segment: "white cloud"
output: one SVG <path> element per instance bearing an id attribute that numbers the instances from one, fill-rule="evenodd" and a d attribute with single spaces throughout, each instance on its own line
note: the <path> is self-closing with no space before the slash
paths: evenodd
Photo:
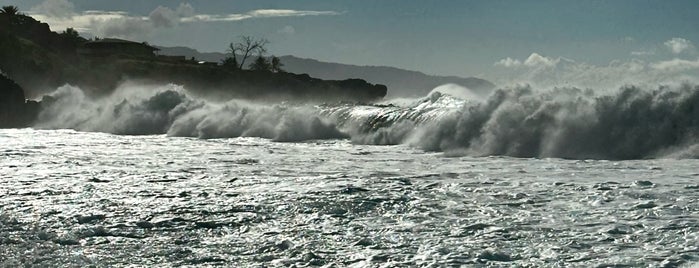
<path id="1" fill-rule="evenodd" d="M 296 31 L 294 27 L 289 25 L 287 25 L 278 31 L 278 32 L 282 34 L 292 35 L 296 33 Z"/>
<path id="2" fill-rule="evenodd" d="M 641 50 L 639 51 L 632 51 L 630 54 L 634 56 L 648 56 L 655 55 L 655 51 L 649 50 L 651 51 Z"/>
<path id="3" fill-rule="evenodd" d="M 524 65 L 532 67 L 552 67 L 556 65 L 561 60 L 559 59 L 554 59 L 543 56 L 537 53 L 532 53 L 523 63 Z"/>
<path id="4" fill-rule="evenodd" d="M 694 69 L 699 69 L 699 57 L 696 61 L 685 60 L 676 58 L 671 60 L 663 61 L 652 64 L 651 63 L 651 67 L 658 70 L 669 71 L 682 71 Z"/>
<path id="5" fill-rule="evenodd" d="M 340 15 L 340 13 L 333 11 L 307 11 L 297 10 L 275 9 L 263 9 L 261 10 L 254 10 L 246 13 L 238 14 L 217 15 L 209 14 L 201 14 L 188 17 L 182 18 L 182 22 L 197 22 L 195 21 L 207 22 L 238 21 L 248 19 L 262 18 L 285 17 L 319 16 L 326 15 L 326 16 L 333 15 Z"/>
<path id="6" fill-rule="evenodd" d="M 104 20 L 92 19 L 89 27 L 92 33 L 101 37 L 115 37 L 131 39 L 141 39 L 151 31 L 152 31 L 154 26 L 146 18 L 124 16 L 126 17 L 113 18 Z"/>
<path id="7" fill-rule="evenodd" d="M 688 40 L 681 38 L 673 38 L 663 43 L 671 52 L 675 54 L 679 54 L 683 52 L 691 49 L 694 47 L 692 43 Z"/>
<path id="8" fill-rule="evenodd" d="M 502 59 L 495 63 L 494 65 L 496 66 L 513 67 L 517 67 L 522 65 L 521 61 L 508 57 L 503 59 Z"/>
<path id="9" fill-rule="evenodd" d="M 30 10 L 31 13 L 39 13 L 44 14 L 51 17 L 63 18 L 67 18 L 71 17 L 75 15 L 74 5 L 67 0 L 45 0 L 45 1 L 36 6 L 32 7 Z"/>
<path id="10" fill-rule="evenodd" d="M 555 59 L 543 56 L 537 53 L 532 53 L 528 58 L 523 61 L 509 57 L 502 59 L 498 61 L 493 65 L 497 66 L 501 66 L 510 68 L 524 66 L 534 68 L 540 68 L 553 67 L 557 65 L 561 60 L 561 58 Z"/>
<path id="11" fill-rule="evenodd" d="M 178 7 L 176 11 L 179 16 L 182 17 L 189 17 L 194 15 L 195 13 L 195 11 L 193 7 L 188 3 L 181 3 Z"/>
<path id="12" fill-rule="evenodd" d="M 81 32 L 104 37 L 142 38 L 156 28 L 167 27 L 174 27 L 181 23 L 202 22 L 215 22 L 238 21 L 249 19 L 285 17 L 320 16 L 341 15 L 334 11 L 317 11 L 282 9 L 261 9 L 238 14 L 196 14 L 194 9 L 189 3 L 182 3 L 174 10 L 168 7 L 158 6 L 146 17 L 134 16 L 124 12 L 112 11 L 84 11 L 79 13 L 75 12 L 73 4 L 67 0 L 47 0 L 42 3 L 30 9 L 30 15 L 38 20 L 48 23 L 53 31 L 61 31 L 67 28 L 73 28 Z M 287 34 L 295 34 L 295 28 L 289 28 L 281 29 Z"/>
<path id="13" fill-rule="evenodd" d="M 254 17 L 285 17 L 308 16 L 312 16 L 333 15 L 339 15 L 339 12 L 329 11 L 302 11 L 298 10 L 278 9 L 263 9 L 259 10 L 255 10 L 248 13 Z"/>
<path id="14" fill-rule="evenodd" d="M 172 27 L 178 23 L 180 18 L 178 14 L 173 10 L 167 7 L 159 6 L 150 13 L 148 17 L 155 27 Z"/>
<path id="15" fill-rule="evenodd" d="M 526 83 L 536 86 L 544 87 L 559 86 L 572 86 L 597 89 L 602 88 L 614 88 L 626 84 L 635 84 L 633 85 L 680 83 L 686 81 L 699 82 L 699 58 L 695 60 L 676 59 L 653 62 L 638 59 L 624 60 L 615 60 L 605 65 L 599 65 L 573 61 L 562 57 L 551 58 L 533 52 L 525 61 L 511 58 L 505 58 L 495 63 L 495 72 L 491 73 L 490 80 L 500 85 L 506 85 L 516 83 Z"/>
<path id="16" fill-rule="evenodd" d="M 128 17 L 127 13 L 114 11 L 110 12 L 104 11 L 86 11 L 68 18 L 53 17 L 43 14 L 31 14 L 31 16 L 40 21 L 48 23 L 53 31 L 61 31 L 70 27 L 82 32 L 92 32 L 91 26 L 96 22 L 100 22 L 115 19 L 122 19 Z"/>

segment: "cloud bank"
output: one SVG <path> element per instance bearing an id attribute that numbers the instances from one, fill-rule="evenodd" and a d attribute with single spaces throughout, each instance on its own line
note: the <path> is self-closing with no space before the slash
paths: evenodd
<path id="1" fill-rule="evenodd" d="M 122 11 L 76 11 L 73 4 L 67 0 L 46 0 L 40 4 L 30 9 L 30 15 L 39 20 L 46 22 L 56 31 L 61 31 L 70 27 L 84 33 L 102 37 L 140 38 L 158 28 L 171 28 L 183 23 L 208 22 L 229 22 L 253 19 L 314 16 L 327 16 L 340 15 L 341 13 L 333 11 L 322 11 L 279 9 L 260 9 L 243 13 L 221 14 L 196 14 L 194 7 L 187 3 L 182 3 L 175 9 L 163 6 L 159 6 L 154 9 L 146 16 L 136 16 Z"/>
<path id="2" fill-rule="evenodd" d="M 533 53 L 524 61 L 509 57 L 496 62 L 497 74 L 492 80 L 497 84 L 501 85 L 525 83 L 541 87 L 574 86 L 588 88 L 616 88 L 625 85 L 675 84 L 685 82 L 694 82 L 699 81 L 699 59 L 690 60 L 677 58 L 652 62 L 638 59 L 624 60 L 615 60 L 606 65 L 598 65 L 561 58 L 551 58 L 542 56 L 537 53 Z"/>
<path id="3" fill-rule="evenodd" d="M 541 68 L 550 67 L 554 67 L 560 62 L 561 58 L 556 59 L 543 56 L 535 52 L 531 54 L 528 58 L 522 61 L 508 57 L 501 60 L 495 63 L 496 66 L 513 67 L 518 67 L 522 66 L 531 67 Z"/>

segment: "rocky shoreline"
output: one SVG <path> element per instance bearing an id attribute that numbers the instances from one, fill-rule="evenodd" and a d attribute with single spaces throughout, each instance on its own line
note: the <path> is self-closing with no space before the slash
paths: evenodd
<path id="1" fill-rule="evenodd" d="M 21 128 L 30 126 L 36 118 L 38 114 L 40 106 L 40 103 L 35 101 L 25 99 L 24 90 L 16 83 L 2 74 L 0 74 L 0 128 Z"/>
<path id="2" fill-rule="evenodd" d="M 193 59 L 183 60 L 173 60 L 155 55 L 147 57 L 123 54 L 92 56 L 79 53 L 88 41 L 72 30 L 61 33 L 52 32 L 48 25 L 26 15 L 0 13 L 0 69 L 3 73 L 0 83 L 0 127 L 29 127 L 41 107 L 38 102 L 25 99 L 40 99 L 57 88 L 67 84 L 79 87 L 88 95 L 98 97 L 111 94 L 125 82 L 132 81 L 149 84 L 179 84 L 196 96 L 222 101 L 237 99 L 267 101 L 318 102 L 354 102 L 369 103 L 382 99 L 387 93 L 387 86 L 369 83 L 362 79 L 326 80 L 314 78 L 306 74 L 232 69 L 221 64 L 201 62 Z"/>

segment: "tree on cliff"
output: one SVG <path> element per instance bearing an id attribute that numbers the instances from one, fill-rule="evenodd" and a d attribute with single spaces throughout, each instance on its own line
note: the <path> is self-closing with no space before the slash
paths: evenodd
<path id="1" fill-rule="evenodd" d="M 239 69 L 239 66 L 236 58 L 234 57 L 236 56 L 229 56 L 227 57 L 221 61 L 221 65 L 226 68 L 235 70 Z"/>
<path id="2" fill-rule="evenodd" d="M 275 56 L 274 55 L 271 59 L 270 66 L 271 71 L 277 73 L 284 72 L 284 70 L 280 67 L 285 66 L 281 62 L 279 58 Z"/>
<path id="3" fill-rule="evenodd" d="M 270 42 L 264 38 L 256 39 L 250 36 L 241 36 L 240 39 L 241 41 L 237 43 L 230 43 L 228 52 L 231 53 L 233 58 L 236 58 L 237 53 L 240 53 L 242 56 L 239 67 L 241 69 L 243 69 L 245 65 L 245 61 L 254 53 L 261 55 L 267 52 L 265 46 Z"/>
<path id="4" fill-rule="evenodd" d="M 9 5 L 11 6 L 3 6 L 1 10 L 0 8 L 0 14 L 15 15 L 17 15 L 19 10 L 18 7 Z"/>
<path id="5" fill-rule="evenodd" d="M 75 45 L 82 43 L 86 41 L 86 39 L 82 38 L 77 31 L 73 28 L 68 28 L 59 35 L 64 38 L 70 42 Z"/>
<path id="6" fill-rule="evenodd" d="M 256 71 L 264 71 L 268 72 L 272 70 L 271 65 L 266 58 L 259 54 L 255 61 L 251 64 L 250 69 Z"/>

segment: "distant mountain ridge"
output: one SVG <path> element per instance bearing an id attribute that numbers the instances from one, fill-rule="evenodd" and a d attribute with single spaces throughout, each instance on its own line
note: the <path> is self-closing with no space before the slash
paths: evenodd
<path id="1" fill-rule="evenodd" d="M 492 83 L 483 79 L 472 77 L 466 78 L 454 76 L 442 76 L 428 75 L 420 72 L 385 66 L 363 66 L 319 61 L 314 59 L 306 59 L 289 55 L 280 57 L 286 71 L 294 73 L 305 73 L 317 78 L 333 80 L 338 80 L 352 78 L 360 78 L 368 82 L 386 85 L 389 89 L 386 97 L 410 97 L 425 96 L 435 87 L 446 84 L 455 84 L 466 87 L 480 95 L 486 95 L 496 86 Z M 159 47 L 161 55 L 184 56 L 210 62 L 219 62 L 226 57 L 226 53 L 212 52 L 203 53 L 189 47 Z"/>

